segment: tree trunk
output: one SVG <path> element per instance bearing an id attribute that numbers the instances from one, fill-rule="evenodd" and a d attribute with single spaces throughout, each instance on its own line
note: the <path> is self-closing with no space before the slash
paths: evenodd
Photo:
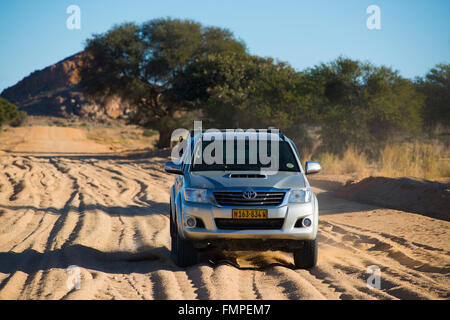
<path id="1" fill-rule="evenodd" d="M 159 140 L 157 146 L 160 149 L 170 147 L 170 142 L 172 130 L 169 128 L 163 127 L 165 128 L 159 128 Z"/>

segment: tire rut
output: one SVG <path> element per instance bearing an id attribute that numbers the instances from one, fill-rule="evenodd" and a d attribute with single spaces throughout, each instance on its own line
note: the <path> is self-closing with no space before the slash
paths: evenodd
<path id="1" fill-rule="evenodd" d="M 159 168 L 162 160 L 146 160 L 70 157 L 8 157 L 2 159 L 0 166 L 0 239 L 1 245 L 0 262 L 0 298 L 51 299 L 248 299 L 449 299 L 448 281 L 443 281 L 450 271 L 445 263 L 450 255 L 445 248 L 383 232 L 373 230 L 325 217 L 321 218 L 319 230 L 319 265 L 311 270 L 295 270 L 290 256 L 276 252 L 256 253 L 221 253 L 218 257 L 205 255 L 199 264 L 183 269 L 174 265 L 170 252 L 168 209 L 169 189 L 173 179 Z M 69 291 L 64 287 L 67 276 L 65 268 L 70 264 L 79 265 L 82 277 L 81 289 Z M 379 265 L 382 273 L 382 288 L 370 290 L 366 285 L 367 275 L 366 270 L 369 265 Z"/>

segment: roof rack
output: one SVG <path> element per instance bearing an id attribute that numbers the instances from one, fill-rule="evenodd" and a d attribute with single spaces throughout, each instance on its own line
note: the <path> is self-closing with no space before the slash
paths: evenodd
<path id="1" fill-rule="evenodd" d="M 253 129 L 257 132 L 260 132 L 275 133 L 275 131 L 278 131 L 279 136 L 282 140 L 286 140 L 285 136 L 284 135 L 280 130 L 275 127 L 269 127 L 266 129 Z M 235 129 L 206 129 L 208 130 L 220 132 L 233 132 L 237 130 L 246 130 L 244 129 L 239 128 Z M 207 130 L 203 130 L 202 128 L 201 132 L 200 130 L 191 130 L 189 131 L 189 135 L 192 139 L 194 137 L 194 133 L 200 132 L 199 133 L 203 133 Z"/>

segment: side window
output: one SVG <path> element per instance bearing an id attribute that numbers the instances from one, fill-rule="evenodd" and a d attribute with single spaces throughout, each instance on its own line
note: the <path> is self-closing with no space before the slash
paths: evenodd
<path id="1" fill-rule="evenodd" d="M 291 143 L 297 155 L 297 156 L 299 159 L 300 161 L 300 155 L 296 146 L 294 142 L 293 144 L 292 140 Z"/>
<path id="2" fill-rule="evenodd" d="M 191 161 L 192 160 L 187 158 L 191 157 L 192 151 L 193 138 L 189 138 L 189 140 L 185 140 L 181 143 L 184 143 L 182 153 L 183 153 L 180 161 L 181 161 L 183 167 L 183 171 L 185 171 L 189 165 Z M 188 149 L 189 147 L 190 151 L 191 152 L 186 152 Z"/>
<path id="3" fill-rule="evenodd" d="M 301 161 L 301 158 L 298 150 L 294 142 L 290 140 L 289 140 L 293 147 L 295 151 L 295 153 L 296 153 L 300 163 L 301 171 L 304 171 L 303 168 Z"/>
<path id="4" fill-rule="evenodd" d="M 192 158 L 193 165 L 199 164 L 202 159 L 202 153 L 203 149 L 202 144 L 202 140 L 198 140 L 198 141 L 194 147 L 193 148 L 194 151 L 193 152 L 194 154 Z"/>

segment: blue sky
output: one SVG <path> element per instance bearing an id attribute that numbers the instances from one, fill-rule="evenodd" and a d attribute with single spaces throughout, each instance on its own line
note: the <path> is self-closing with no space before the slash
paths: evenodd
<path id="1" fill-rule="evenodd" d="M 205 24 L 229 28 L 238 37 L 245 41 L 251 53 L 262 56 L 271 56 L 288 62 L 298 71 L 322 62 L 331 61 L 340 55 L 371 62 L 377 65 L 386 65 L 398 70 L 404 76 L 410 78 L 423 75 L 437 63 L 450 63 L 450 0 L 444 0 L 277 0 L 238 0 L 217 1 L 207 0 L 12 0 L 0 0 L 0 91 L 16 83 L 32 72 L 57 62 L 83 49 L 84 40 L 93 34 L 107 31 L 112 25 L 128 21 L 141 22 L 159 17 L 189 18 Z M 366 26 L 366 8 L 370 5 L 378 5 L 381 10 L 381 30 L 368 30 Z M 66 29 L 67 7 L 73 3 L 81 8 L 81 30 Z"/>

